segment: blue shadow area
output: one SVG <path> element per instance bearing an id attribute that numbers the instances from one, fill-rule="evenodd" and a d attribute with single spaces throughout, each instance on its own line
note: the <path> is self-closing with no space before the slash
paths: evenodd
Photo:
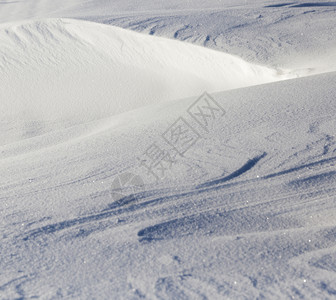
<path id="1" fill-rule="evenodd" d="M 292 6 L 290 7 L 329 7 L 336 6 L 336 2 L 316 2 L 314 3 L 304 3 Z"/>
<path id="2" fill-rule="evenodd" d="M 291 2 L 289 3 L 282 3 L 265 6 L 265 8 L 272 8 L 290 6 L 291 8 L 293 7 L 300 8 L 319 7 L 331 7 L 336 6 L 336 2 L 320 2 L 302 3 L 294 5 L 292 5 L 296 3 L 295 2 Z"/>
<path id="3" fill-rule="evenodd" d="M 290 2 L 292 3 L 284 3 L 276 4 L 265 6 L 266 8 L 270 8 L 274 7 L 273 8 L 277 7 L 281 7 L 288 6 L 296 3 L 294 2 Z"/>

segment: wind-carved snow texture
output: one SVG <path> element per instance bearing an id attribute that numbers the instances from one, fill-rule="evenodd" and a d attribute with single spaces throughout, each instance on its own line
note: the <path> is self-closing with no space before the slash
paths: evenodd
<path id="1" fill-rule="evenodd" d="M 263 299 L 305 298 L 310 299 L 334 299 L 336 294 L 336 131 L 335 72 L 299 78 L 304 75 L 334 70 L 334 2 L 281 3 L 277 1 L 246 3 L 242 1 L 194 1 L 192 8 L 178 2 L 86 1 L 62 1 L 58 3 L 28 0 L 24 2 L 0 1 L 0 20 L 8 22 L 0 27 L 0 299 Z M 159 181 L 137 159 L 154 143 L 163 148 L 173 148 L 164 138 L 168 128 L 182 117 L 200 137 L 175 163 Z M 206 89 L 225 112 L 211 120 L 211 131 L 187 114 Z M 145 33 L 141 34 L 112 26 L 62 17 L 80 18 L 113 24 Z M 301 61 L 292 62 L 297 55 L 302 55 Z M 262 67 L 246 60 L 267 64 Z M 206 47 L 223 50 L 229 53 L 217 52 Z"/>
<path id="2" fill-rule="evenodd" d="M 215 98 L 226 110 L 225 118 L 214 127 L 217 140 L 226 142 L 213 149 L 211 132 L 203 143 L 196 144 L 180 162 L 195 158 L 194 169 L 186 171 L 178 164 L 170 179 L 151 185 L 147 184 L 134 195 L 130 195 L 116 201 L 110 196 L 112 183 L 117 174 L 134 167 L 134 157 L 142 151 L 150 139 L 147 135 L 159 136 L 167 125 L 196 99 L 175 102 L 162 111 L 159 105 L 154 112 L 153 121 L 139 113 L 137 121 L 147 127 L 145 131 L 135 128 L 119 131 L 113 124 L 99 131 L 97 122 L 85 127 L 89 132 L 92 127 L 100 133 L 68 143 L 45 149 L 43 159 L 38 151 L 25 155 L 25 159 L 3 159 L 1 165 L 8 183 L 2 184 L 4 209 L 3 243 L 1 247 L 4 275 L 1 290 L 6 298 L 39 296 L 62 297 L 104 297 L 111 293 L 123 297 L 185 298 L 258 297 L 302 294 L 302 296 L 333 297 L 334 271 L 332 258 L 335 254 L 335 159 L 336 145 L 333 133 L 336 124 L 333 120 L 335 109 L 333 94 L 329 92 L 335 78 L 334 73 L 217 94 Z M 121 165 L 114 163 L 113 154 L 116 148 L 112 138 L 118 139 Z M 217 168 L 207 165 L 204 159 L 206 155 L 217 162 Z M 43 167 L 50 160 L 60 162 L 51 169 Z M 139 137 L 137 148 L 132 147 L 134 130 Z M 276 98 L 267 97 L 275 90 L 279 90 Z M 14 169 L 26 166 L 21 173 L 15 173 Z M 35 141 L 43 143 L 45 137 L 39 136 Z M 167 119 L 157 122 L 164 114 Z M 71 284 L 62 277 L 72 279 Z M 132 149 L 131 156 L 126 149 Z M 80 168 L 74 168 L 80 161 Z"/>
<path id="3" fill-rule="evenodd" d="M 180 11 L 179 13 L 166 11 L 162 12 L 156 11 L 151 15 L 143 14 L 120 16 L 105 16 L 99 17 L 93 16 L 89 19 L 153 35 L 169 37 L 175 39 L 236 55 L 248 61 L 275 67 L 290 68 L 300 75 L 313 74 L 336 70 L 335 46 L 335 2 L 314 2 L 302 3 L 298 2 L 288 3 L 281 3 L 274 1 L 272 5 L 266 5 L 270 2 L 254 2 L 243 5 L 237 3 L 229 8 L 216 6 L 211 9 L 199 11 Z"/>

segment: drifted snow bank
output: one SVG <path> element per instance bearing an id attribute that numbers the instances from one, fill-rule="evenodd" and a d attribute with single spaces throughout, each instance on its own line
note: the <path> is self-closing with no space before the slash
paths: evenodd
<path id="1" fill-rule="evenodd" d="M 1 120 L 57 120 L 79 122 L 93 120 L 131 110 L 150 104 L 197 95 L 205 90 L 212 92 L 232 89 L 285 79 L 292 76 L 280 74 L 275 70 L 251 64 L 231 55 L 184 43 L 163 38 L 148 36 L 118 28 L 89 22 L 64 19 L 47 19 L 42 21 L 32 21 L 5 24 L 0 26 L 0 68 L 1 80 L 0 91 L 3 108 L 0 113 Z"/>

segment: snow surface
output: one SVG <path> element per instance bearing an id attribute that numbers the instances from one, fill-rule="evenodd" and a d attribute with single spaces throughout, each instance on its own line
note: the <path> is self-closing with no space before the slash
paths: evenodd
<path id="1" fill-rule="evenodd" d="M 4 108 L 1 115 L 3 121 L 7 121 L 8 114 L 10 119 L 9 126 L 13 126 L 14 121 L 60 121 L 85 122 L 117 114 L 147 105 L 165 101 L 198 95 L 205 91 L 218 91 L 225 90 L 291 78 L 294 74 L 285 74 L 283 70 L 276 70 L 248 63 L 238 57 L 169 39 L 157 38 L 128 31 L 119 28 L 88 22 L 56 19 L 6 24 L 0 27 L 1 44 L 0 53 L 1 57 L 0 68 L 3 76 L 0 91 Z M 13 82 L 21 88 L 13 89 Z M 2 139 L 1 144 L 6 143 L 6 139 Z"/>
<path id="2" fill-rule="evenodd" d="M 0 299 L 270 299 L 332 299 L 336 297 L 336 122 L 335 1 L 281 3 L 274 1 L 188 1 L 184 2 L 142 1 L 73 1 L 28 0 L 0 2 Z M 174 162 L 163 178 L 157 181 L 142 165 L 143 155 L 153 144 L 174 154 Z M 164 138 L 174 122 L 182 118 L 188 122 L 198 139 L 183 155 L 177 155 Z M 203 91 L 208 91 L 216 102 L 211 102 L 217 109 L 206 127 L 200 125 L 188 112 Z M 139 186 L 116 189 L 125 180 L 130 180 L 130 173 Z"/>

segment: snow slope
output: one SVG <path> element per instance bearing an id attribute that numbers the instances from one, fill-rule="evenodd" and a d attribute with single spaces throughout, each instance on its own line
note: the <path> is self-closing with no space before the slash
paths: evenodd
<path id="1" fill-rule="evenodd" d="M 280 3 L 276 1 L 184 1 L 71 1 L 0 1 L 0 299 L 263 299 L 333 299 L 336 294 L 336 172 L 335 71 L 335 65 L 334 2 Z M 145 153 L 154 146 L 170 152 L 174 161 L 159 181 L 143 166 Z M 189 124 L 197 141 L 181 156 L 166 142 L 176 121 Z M 189 114 L 196 106 L 202 113 L 207 107 L 196 99 L 206 90 L 211 93 L 217 103 L 207 98 L 217 110 L 208 110 L 208 115 L 196 120 Z M 135 187 L 117 188 L 123 181 L 132 180 L 141 184 Z M 116 25 L 145 33 L 141 34 L 87 20 Z M 196 46 L 185 42 L 192 42 L 209 48 Z"/>
<path id="2" fill-rule="evenodd" d="M 275 68 L 289 68 L 317 74 L 323 72 L 336 70 L 336 34 L 335 1 L 331 0 L 318 1 L 312 0 L 284 2 L 276 0 L 256 0 L 252 1 L 242 0 L 215 0 L 165 1 L 161 0 L 149 1 L 130 0 L 126 1 L 88 0 L 84 2 L 80 0 L 73 0 L 69 1 L 33 0 L 18 1 L 2 0 L 0 4 L 0 23 L 36 18 L 57 17 L 77 18 L 110 24 L 152 35 L 162 36 L 189 42 L 236 55 L 250 62 L 266 65 Z"/>
<path id="3" fill-rule="evenodd" d="M 183 157 L 179 157 L 165 178 L 156 183 L 136 159 L 155 141 L 162 146 L 161 135 L 194 102 L 194 98 L 149 107 L 65 130 L 70 136 L 73 131 L 87 133 L 78 138 L 50 146 L 49 142 L 59 139 L 59 132 L 52 132 L 30 139 L 37 150 L 1 159 L 1 239 L 1 277 L 0 290 L 4 299 L 39 297 L 46 298 L 120 298 L 195 299 L 212 298 L 289 298 L 299 296 L 307 298 L 332 298 L 335 290 L 335 156 L 336 148 L 334 115 L 336 110 L 334 86 L 336 73 L 321 75 L 235 90 L 214 95 L 216 100 L 226 111 L 226 115 L 214 121 L 209 133 L 194 125 L 203 137 Z M 111 190 L 115 177 L 124 172 L 140 174 L 146 185 L 138 189 L 136 197 L 128 196 L 116 201 Z M 12 145 L 12 151 L 22 146 L 23 142 Z M 6 146 L 1 146 L 2 153 L 6 155 Z"/>
<path id="4" fill-rule="evenodd" d="M 201 47 L 161 38 L 157 38 L 128 31 L 118 28 L 89 22 L 70 20 L 53 19 L 0 25 L 0 68 L 2 81 L 0 88 L 1 99 L 3 108 L 0 113 L 1 119 L 10 130 L 18 120 L 25 123 L 16 125 L 22 127 L 31 121 L 48 123 L 64 121 L 73 124 L 94 120 L 113 115 L 151 104 L 197 95 L 206 90 L 210 92 L 242 87 L 294 77 L 293 73 L 284 76 L 283 72 L 251 64 L 233 56 Z M 19 133 L 10 132 L 11 137 L 15 134 L 24 135 L 31 130 L 22 128 Z M 0 144 L 6 144 L 7 140 L 4 136 Z"/>

